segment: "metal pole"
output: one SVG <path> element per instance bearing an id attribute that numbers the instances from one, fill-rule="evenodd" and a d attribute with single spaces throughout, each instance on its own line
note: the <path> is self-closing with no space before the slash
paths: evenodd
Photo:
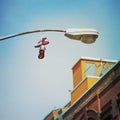
<path id="1" fill-rule="evenodd" d="M 28 34 L 40 32 L 66 32 L 66 30 L 62 30 L 52 29 L 44 29 L 42 30 L 35 30 L 23 32 L 9 35 L 1 37 L 0 36 L 0 41 L 10 38 L 23 35 Z"/>

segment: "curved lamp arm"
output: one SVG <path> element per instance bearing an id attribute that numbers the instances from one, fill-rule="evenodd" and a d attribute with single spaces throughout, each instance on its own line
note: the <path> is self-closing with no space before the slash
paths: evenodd
<path id="1" fill-rule="evenodd" d="M 53 29 L 45 29 L 41 30 L 33 30 L 19 33 L 9 35 L 1 37 L 0 36 L 0 41 L 10 38 L 19 36 L 27 34 L 35 33 L 40 32 L 67 32 L 64 30 L 56 30 L 58 29 L 54 30 L 55 29 L 51 30 Z"/>

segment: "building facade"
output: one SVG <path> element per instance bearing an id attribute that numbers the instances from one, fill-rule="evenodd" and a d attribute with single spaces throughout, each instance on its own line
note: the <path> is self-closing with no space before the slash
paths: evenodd
<path id="1" fill-rule="evenodd" d="M 57 109 L 58 111 L 56 115 L 54 115 L 49 119 L 48 118 L 50 114 L 43 120 L 119 120 L 120 120 L 120 61 L 108 60 L 97 59 L 87 58 L 82 58 L 73 66 L 72 70 L 73 74 L 73 89 L 71 92 L 71 99 L 69 103 L 62 108 L 61 109 Z M 55 110 L 51 111 L 54 112 L 54 111 Z"/>

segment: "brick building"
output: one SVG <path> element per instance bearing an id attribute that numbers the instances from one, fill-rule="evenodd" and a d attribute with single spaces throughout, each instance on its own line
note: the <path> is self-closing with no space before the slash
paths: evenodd
<path id="1" fill-rule="evenodd" d="M 87 58 L 82 58 L 73 66 L 72 70 L 73 74 L 73 89 L 71 92 L 71 99 L 69 103 L 62 108 L 57 110 L 56 114 L 51 116 L 51 113 L 54 113 L 56 110 L 54 110 L 47 116 L 46 116 L 44 120 L 120 120 L 120 61 L 108 60 L 97 59 Z"/>

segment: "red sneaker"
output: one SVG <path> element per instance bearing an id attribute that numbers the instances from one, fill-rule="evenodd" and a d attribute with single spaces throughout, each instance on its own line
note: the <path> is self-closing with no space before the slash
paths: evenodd
<path id="1" fill-rule="evenodd" d="M 38 57 L 39 59 L 43 59 L 44 57 L 45 50 L 40 50 L 39 53 Z"/>

